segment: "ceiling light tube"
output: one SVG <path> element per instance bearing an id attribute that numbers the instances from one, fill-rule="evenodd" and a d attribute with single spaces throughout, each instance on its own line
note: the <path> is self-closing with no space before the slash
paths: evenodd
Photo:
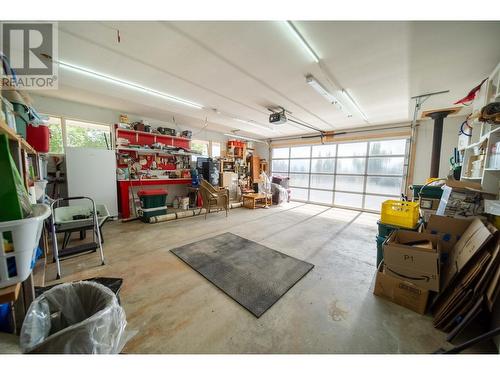
<path id="1" fill-rule="evenodd" d="M 128 81 L 118 78 L 114 77 L 79 66 L 74 65 L 66 62 L 60 61 L 55 62 L 61 67 L 68 70 L 82 74 L 108 82 L 132 89 L 168 100 L 174 102 L 197 109 L 201 109 L 205 108 L 202 105 L 155 90 L 147 87 L 142 86 L 133 82 Z"/>
<path id="2" fill-rule="evenodd" d="M 351 106 L 356 110 L 363 119 L 364 121 L 368 122 L 368 118 L 367 117 L 356 102 L 347 91 L 343 89 L 342 92 L 342 93 L 346 99 L 350 102 Z"/>
<path id="3" fill-rule="evenodd" d="M 319 82 L 311 75 L 307 75 L 306 77 L 306 81 L 312 88 L 329 102 L 335 105 L 349 117 L 353 116 L 352 115 L 352 114 L 348 112 L 344 105 L 333 95 Z"/>
<path id="4" fill-rule="evenodd" d="M 320 60 L 318 56 L 297 29 L 294 24 L 290 21 L 285 21 L 286 24 L 295 37 L 296 37 L 302 46 L 308 53 L 313 59 L 315 63 L 319 63 L 319 59 Z"/>
<path id="5" fill-rule="evenodd" d="M 226 133 L 223 135 L 233 138 L 235 138 L 250 141 L 260 143 L 267 143 L 267 142 L 260 140 L 243 136 L 236 135 L 234 134 Z"/>

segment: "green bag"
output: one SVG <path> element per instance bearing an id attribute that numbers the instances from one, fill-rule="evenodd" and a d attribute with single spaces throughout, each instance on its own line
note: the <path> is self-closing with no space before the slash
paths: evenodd
<path id="1" fill-rule="evenodd" d="M 27 191 L 13 159 L 10 153 L 8 139 L 5 134 L 1 134 L 0 139 L 0 221 L 6 221 L 22 219 L 32 214 L 32 209 Z"/>

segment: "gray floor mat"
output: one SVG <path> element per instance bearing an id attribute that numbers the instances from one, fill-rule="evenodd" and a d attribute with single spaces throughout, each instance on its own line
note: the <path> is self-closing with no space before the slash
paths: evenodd
<path id="1" fill-rule="evenodd" d="M 284 254 L 249 240 L 228 232 L 223 234 L 189 244 L 170 250 L 174 254 L 244 307 L 258 318 L 275 303 L 295 284 L 314 267 L 314 265 Z"/>

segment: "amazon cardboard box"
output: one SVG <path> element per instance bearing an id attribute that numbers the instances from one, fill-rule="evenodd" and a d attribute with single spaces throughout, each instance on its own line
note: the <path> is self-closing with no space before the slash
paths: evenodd
<path id="1" fill-rule="evenodd" d="M 429 291 L 410 282 L 399 278 L 394 277 L 386 273 L 384 262 L 382 261 L 377 272 L 373 294 L 386 299 L 392 302 L 416 312 L 420 314 L 425 314 L 427 304 L 429 296 Z"/>
<path id="2" fill-rule="evenodd" d="M 389 275 L 412 283 L 421 288 L 438 292 L 440 291 L 440 263 L 441 243 L 438 236 L 430 234 L 403 230 L 394 231 L 384 244 L 383 248 L 384 252 L 385 272 Z"/>

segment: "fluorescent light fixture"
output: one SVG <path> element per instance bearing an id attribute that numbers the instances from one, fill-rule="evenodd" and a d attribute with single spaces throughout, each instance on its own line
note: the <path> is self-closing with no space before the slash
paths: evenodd
<path id="1" fill-rule="evenodd" d="M 364 121 L 368 122 L 368 118 L 367 117 L 361 109 L 356 102 L 346 90 L 342 89 L 342 93 L 346 99 L 350 102 L 351 106 L 356 110 L 363 119 Z"/>
<path id="2" fill-rule="evenodd" d="M 146 87 L 139 85 L 139 84 L 114 77 L 102 73 L 61 61 L 55 62 L 61 67 L 67 70 L 79 73 L 85 75 L 128 88 L 134 89 L 138 91 L 177 103 L 194 108 L 199 109 L 205 108 L 202 105 L 180 98 Z"/>
<path id="3" fill-rule="evenodd" d="M 302 46 L 308 53 L 311 56 L 315 63 L 319 63 L 319 58 L 312 48 L 311 47 L 293 24 L 291 21 L 285 21 L 286 24 L 290 30 L 298 40 L 299 42 Z"/>
<path id="4" fill-rule="evenodd" d="M 342 98 L 341 100 L 337 98 L 333 95 L 319 82 L 310 74 L 306 76 L 306 81 L 311 87 L 328 101 L 333 104 L 339 107 L 348 117 L 352 117 L 352 112 L 347 108 L 354 109 L 361 116 L 364 121 L 368 122 L 368 118 L 363 112 L 355 101 L 345 89 L 337 90 L 342 93 Z"/>
<path id="5" fill-rule="evenodd" d="M 229 137 L 234 138 L 251 141 L 253 142 L 262 143 L 267 143 L 267 142 L 260 140 L 243 136 L 236 135 L 231 133 L 225 133 L 224 135 Z"/>
<path id="6" fill-rule="evenodd" d="M 307 75 L 306 77 L 306 81 L 312 88 L 329 102 L 335 105 L 349 117 L 353 116 L 351 115 L 353 114 L 349 113 L 339 100 L 333 95 L 318 81 L 311 75 Z"/>

